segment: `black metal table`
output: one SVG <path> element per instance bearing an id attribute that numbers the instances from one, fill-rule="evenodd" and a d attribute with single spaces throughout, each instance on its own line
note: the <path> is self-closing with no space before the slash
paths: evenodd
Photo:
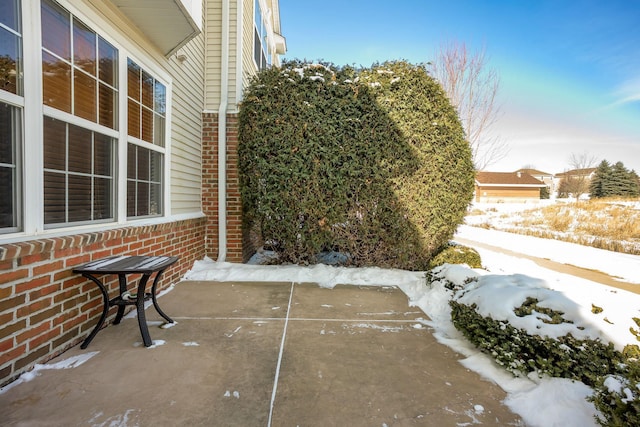
<path id="1" fill-rule="evenodd" d="M 82 350 L 87 347 L 104 324 L 111 306 L 118 306 L 118 310 L 113 324 L 119 324 L 124 314 L 125 307 L 129 305 L 136 305 L 138 322 L 145 348 L 151 346 L 152 342 L 149 333 L 144 308 L 144 302 L 151 299 L 156 310 L 162 317 L 170 323 L 175 322 L 161 310 L 156 300 L 156 290 L 160 277 L 166 269 L 177 261 L 179 257 L 155 256 L 115 256 L 93 261 L 73 269 L 74 273 L 80 273 L 94 282 L 100 290 L 103 298 L 103 310 L 98 323 L 81 345 Z M 119 281 L 119 295 L 109 300 L 108 291 L 103 282 L 97 277 L 108 274 L 117 274 Z M 127 288 L 127 278 L 128 274 L 142 274 L 137 287 L 137 294 L 130 293 Z M 156 275 L 150 293 L 146 293 L 146 286 L 149 279 L 155 272 Z"/>

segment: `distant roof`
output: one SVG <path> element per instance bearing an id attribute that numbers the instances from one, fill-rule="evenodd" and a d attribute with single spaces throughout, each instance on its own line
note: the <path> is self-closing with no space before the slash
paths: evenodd
<path id="1" fill-rule="evenodd" d="M 575 169 L 556 174 L 556 177 L 571 176 L 587 176 L 593 173 L 598 169 L 596 168 L 583 168 L 581 169 Z"/>
<path id="2" fill-rule="evenodd" d="M 526 173 L 510 172 L 489 172 L 481 171 L 476 173 L 476 181 L 478 185 L 487 186 L 502 186 L 525 187 L 545 187 L 546 185 L 541 181 Z"/>
<path id="3" fill-rule="evenodd" d="M 544 175 L 553 176 L 553 174 L 541 171 L 536 169 L 524 168 L 522 169 L 520 169 L 517 171 L 516 172 L 526 173 L 533 176 L 538 175 Z"/>

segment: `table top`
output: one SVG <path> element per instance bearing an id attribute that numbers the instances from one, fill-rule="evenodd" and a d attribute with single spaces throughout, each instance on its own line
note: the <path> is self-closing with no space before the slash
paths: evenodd
<path id="1" fill-rule="evenodd" d="M 163 270 L 177 261 L 179 257 L 173 256 L 115 256 L 93 261 L 77 267 L 73 269 L 74 272 L 79 273 L 121 274 L 126 273 L 135 273 L 150 274 L 158 271 Z"/>

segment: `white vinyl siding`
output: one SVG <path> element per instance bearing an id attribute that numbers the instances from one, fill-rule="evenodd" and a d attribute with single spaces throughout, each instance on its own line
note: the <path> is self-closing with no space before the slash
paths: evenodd
<path id="1" fill-rule="evenodd" d="M 205 69 L 205 110 L 212 111 L 217 111 L 221 98 L 220 89 L 222 46 L 222 37 L 221 33 L 222 21 L 222 2 L 206 0 L 206 12 L 205 24 L 206 28 L 205 32 L 206 36 Z"/>
<path id="2" fill-rule="evenodd" d="M 244 71 L 242 78 L 244 87 L 248 86 L 250 78 L 253 75 L 258 71 L 254 60 L 253 47 L 254 38 L 253 33 L 253 6 L 254 0 L 243 0 L 245 6 L 243 10 L 243 38 L 242 61 L 243 65 L 242 67 Z"/>
<path id="3" fill-rule="evenodd" d="M 172 57 L 170 63 L 171 74 L 177 76 L 185 76 L 174 79 L 173 104 L 172 116 L 173 120 L 172 132 L 171 173 L 171 191 L 172 214 L 176 215 L 187 214 L 201 211 L 202 147 L 201 143 L 202 129 L 202 111 L 204 104 L 204 92 L 203 88 L 204 72 L 204 37 L 201 33 L 192 40 L 177 53 L 184 56 L 182 60 Z"/>

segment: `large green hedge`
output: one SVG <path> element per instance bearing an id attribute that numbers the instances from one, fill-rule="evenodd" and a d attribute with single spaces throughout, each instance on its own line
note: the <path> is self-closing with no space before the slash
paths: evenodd
<path id="1" fill-rule="evenodd" d="M 424 67 L 402 62 L 390 62 L 365 69 L 339 68 L 324 64 L 307 64 L 295 61 L 262 71 L 253 80 L 245 94 L 239 116 L 239 164 L 245 226 L 253 229 L 280 254 L 280 262 L 315 263 L 317 254 L 323 251 L 336 251 L 346 254 L 349 264 L 424 270 L 433 253 L 450 239 L 463 218 L 472 196 L 474 174 L 470 150 L 456 113 L 441 88 L 427 73 Z"/>

